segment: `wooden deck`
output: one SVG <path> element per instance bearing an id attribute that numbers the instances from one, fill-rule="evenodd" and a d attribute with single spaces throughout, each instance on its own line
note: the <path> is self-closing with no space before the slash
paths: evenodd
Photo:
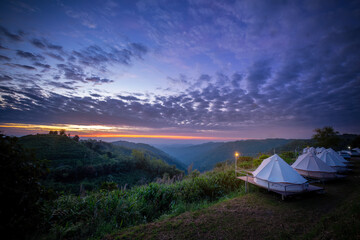
<path id="1" fill-rule="evenodd" d="M 323 192 L 324 190 L 324 188 L 315 186 L 309 184 L 308 188 L 306 191 L 300 192 L 295 192 L 281 191 L 269 189 L 256 183 L 254 180 L 254 177 L 250 176 L 240 176 L 242 177 L 237 177 L 237 178 L 262 188 L 267 189 L 270 191 L 277 193 L 281 195 L 283 200 L 286 196 L 297 195 L 312 192 Z"/>

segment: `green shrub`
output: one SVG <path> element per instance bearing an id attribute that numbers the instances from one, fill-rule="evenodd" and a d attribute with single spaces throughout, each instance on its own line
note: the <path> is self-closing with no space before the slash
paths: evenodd
<path id="1" fill-rule="evenodd" d="M 117 183 L 113 182 L 103 182 L 101 185 L 100 189 L 102 190 L 106 190 L 110 191 L 118 189 L 118 187 Z"/>
<path id="2" fill-rule="evenodd" d="M 296 159 L 295 153 L 293 152 L 281 152 L 283 153 L 279 154 L 280 157 L 289 164 L 292 164 Z"/>
<path id="3" fill-rule="evenodd" d="M 129 190 L 120 190 L 93 192 L 84 197 L 80 197 L 68 195 L 62 196 L 53 202 L 47 204 L 44 208 L 46 218 L 44 222 L 48 223 L 48 238 L 59 238 L 82 239 L 91 237 L 95 237 L 99 238 L 115 229 L 148 222 L 159 218 L 163 215 L 179 214 L 189 209 L 204 206 L 239 191 L 241 182 L 235 178 L 235 174 L 233 169 L 220 172 L 209 172 L 193 178 L 189 178 L 174 183 L 168 184 L 151 183 L 143 186 L 135 187 Z"/>

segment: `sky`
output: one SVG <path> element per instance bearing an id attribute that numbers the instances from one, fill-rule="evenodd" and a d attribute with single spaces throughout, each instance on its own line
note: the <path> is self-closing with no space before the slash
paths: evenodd
<path id="1" fill-rule="evenodd" d="M 217 1 L 203 0 L 174 1 L 170 0 L 133 0 L 129 1 L 101 0 L 71 1 L 51 0 L 31 1 L 3 0 L 0 4 L 0 131 L 8 135 L 18 136 L 64 129 L 83 138 L 99 138 L 109 141 L 121 139 L 152 143 L 227 141 L 246 139 L 279 138 L 311 138 L 314 129 L 329 126 L 342 133 L 360 133 L 360 1 L 306 0 L 302 1 L 270 0 Z"/>

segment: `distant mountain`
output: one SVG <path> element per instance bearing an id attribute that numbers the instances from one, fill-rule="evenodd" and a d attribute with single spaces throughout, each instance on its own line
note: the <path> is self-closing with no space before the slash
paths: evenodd
<path id="1" fill-rule="evenodd" d="M 180 161 L 171 156 L 167 153 L 157 148 L 147 144 L 140 143 L 136 143 L 125 141 L 118 141 L 114 142 L 110 143 L 117 146 L 125 147 L 130 149 L 134 149 L 146 152 L 148 154 L 152 157 L 160 158 L 160 159 L 164 160 L 167 164 L 171 165 L 175 165 L 178 169 L 182 170 L 186 170 L 186 165 Z"/>
<path id="2" fill-rule="evenodd" d="M 214 167 L 216 163 L 228 160 L 234 160 L 234 154 L 237 150 L 243 156 L 255 156 L 260 153 L 265 153 L 272 152 L 278 148 L 292 141 L 293 140 L 281 139 L 265 139 L 263 140 L 247 140 L 231 142 L 211 142 L 187 147 L 165 146 L 161 147 L 162 150 L 177 158 L 178 159 L 188 166 L 193 163 L 193 169 L 198 169 L 199 171 L 203 171 L 210 170 Z"/>

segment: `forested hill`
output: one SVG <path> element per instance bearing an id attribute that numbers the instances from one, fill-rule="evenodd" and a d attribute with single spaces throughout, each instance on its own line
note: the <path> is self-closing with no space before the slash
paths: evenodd
<path id="1" fill-rule="evenodd" d="M 79 191 L 79 186 L 82 185 L 85 189 L 89 190 L 100 187 L 103 182 L 113 182 L 121 186 L 125 185 L 130 186 L 147 183 L 153 181 L 157 178 L 162 178 L 164 175 L 172 177 L 183 173 L 173 165 L 171 166 L 167 163 L 174 164 L 163 154 L 159 154 L 155 151 L 153 152 L 151 148 L 145 149 L 126 147 L 100 141 L 92 140 L 79 140 L 65 135 L 49 134 L 39 134 L 35 135 L 30 135 L 19 138 L 18 142 L 25 148 L 34 150 L 37 158 L 48 160 L 48 165 L 51 171 L 43 182 L 56 190 L 61 190 L 73 192 Z"/>
<path id="2" fill-rule="evenodd" d="M 163 146 L 159 147 L 164 151 L 178 159 L 188 166 L 193 163 L 193 169 L 197 169 L 201 171 L 211 170 L 217 163 L 227 160 L 234 160 L 234 154 L 237 150 L 243 156 L 255 156 L 260 153 L 266 153 L 271 152 L 276 149 L 292 141 L 287 139 L 265 139 L 263 140 L 246 140 L 230 142 L 211 142 L 198 145 L 182 147 L 170 146 Z"/>
<path id="3" fill-rule="evenodd" d="M 150 156 L 158 158 L 160 158 L 170 165 L 175 165 L 178 169 L 185 170 L 187 166 L 183 163 L 171 156 L 165 152 L 157 148 L 147 144 L 140 143 L 136 143 L 125 141 L 118 141 L 114 142 L 110 143 L 117 146 L 127 147 L 126 148 L 138 150 L 147 152 Z"/>
<path id="4" fill-rule="evenodd" d="M 38 134 L 36 135 L 30 135 L 24 136 L 19 138 L 19 144 L 23 145 L 24 148 L 35 150 L 36 157 L 40 159 L 45 159 L 49 160 L 50 167 L 55 168 L 66 165 L 74 167 L 84 165 L 93 165 L 102 163 L 105 161 L 99 153 L 88 147 L 84 144 L 80 142 L 63 135 Z"/>

